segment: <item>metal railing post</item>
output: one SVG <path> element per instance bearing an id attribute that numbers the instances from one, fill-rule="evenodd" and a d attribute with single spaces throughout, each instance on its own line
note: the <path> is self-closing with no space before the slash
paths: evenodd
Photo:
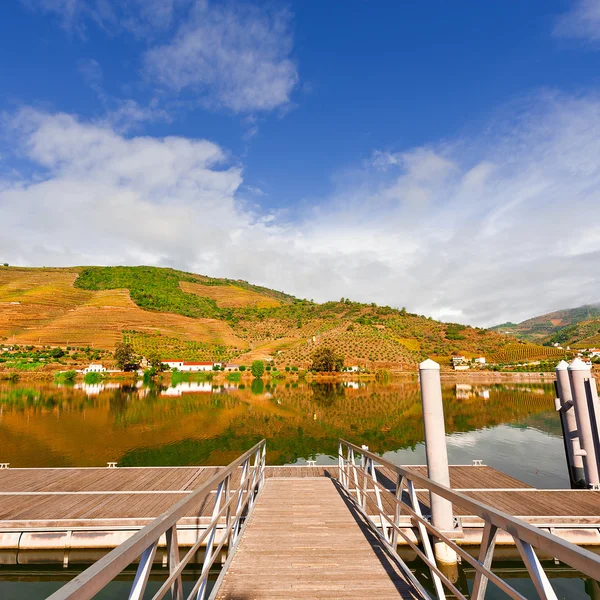
<path id="1" fill-rule="evenodd" d="M 395 498 L 400 502 L 396 502 L 395 511 L 394 525 L 396 526 L 392 531 L 392 538 L 391 542 L 394 549 L 396 549 L 398 544 L 398 533 L 397 529 L 400 524 L 401 508 L 402 494 L 404 479 L 402 475 L 398 474 L 396 483 Z"/>
<path id="2" fill-rule="evenodd" d="M 180 560 L 178 539 L 177 532 L 177 526 L 175 525 L 166 531 L 167 548 L 169 572 L 171 576 L 179 564 Z M 174 581 L 171 588 L 171 594 L 172 600 L 183 600 L 183 586 L 180 574 Z"/>
<path id="3" fill-rule="evenodd" d="M 368 483 L 367 478 L 367 470 L 368 460 L 364 452 L 361 456 L 361 463 L 363 484 L 362 485 L 362 507 L 364 511 L 366 509 L 367 495 L 368 491 L 367 486 Z M 363 445 L 362 450 L 368 450 L 368 446 Z"/>
<path id="4" fill-rule="evenodd" d="M 343 474 L 343 457 L 342 450 L 343 450 L 341 441 L 339 441 L 338 444 L 338 477 L 344 487 L 345 485 Z"/>
<path id="5" fill-rule="evenodd" d="M 485 523 L 480 549 L 478 562 L 488 570 L 491 569 L 496 539 L 497 527 L 489 523 Z M 474 580 L 473 588 L 471 594 L 471 600 L 484 600 L 489 578 L 481 571 L 477 571 Z"/>
<path id="6" fill-rule="evenodd" d="M 152 567 L 158 544 L 158 540 L 156 540 L 143 552 L 140 558 L 140 562 L 135 576 L 129 596 L 129 600 L 140 600 L 143 598 L 144 594 Z"/>
<path id="7" fill-rule="evenodd" d="M 542 567 L 538 558 L 532 546 L 516 537 L 513 537 L 515 543 L 531 577 L 532 581 L 541 600 L 558 600 L 557 596 L 553 589 L 545 572 Z"/>
<path id="8" fill-rule="evenodd" d="M 418 521 L 417 526 L 423 548 L 427 557 L 434 566 L 437 566 L 436 556 L 431 544 L 428 533 L 422 522 Z M 409 479 L 407 481 L 409 497 L 411 502 L 412 507 L 417 516 L 423 517 L 413 481 Z M 445 600 L 445 594 L 440 577 L 436 573 L 432 571 L 432 577 L 436 594 L 439 600 Z"/>

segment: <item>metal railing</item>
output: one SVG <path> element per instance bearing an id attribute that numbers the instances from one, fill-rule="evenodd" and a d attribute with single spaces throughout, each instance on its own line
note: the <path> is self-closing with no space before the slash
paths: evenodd
<path id="1" fill-rule="evenodd" d="M 201 572 L 188 597 L 203 600 L 206 595 L 209 572 L 225 545 L 229 556 L 234 551 L 240 535 L 241 528 L 254 506 L 256 498 L 263 485 L 266 447 L 267 443 L 263 440 L 208 480 L 205 484 L 182 499 L 137 533 L 106 555 L 50 596 L 48 600 L 85 599 L 91 598 L 113 580 L 129 565 L 139 557 L 139 564 L 129 595 L 129 600 L 139 600 L 143 598 L 161 536 L 166 535 L 169 576 L 151 600 L 160 600 L 170 591 L 173 600 L 183 600 L 182 572 L 205 541 L 206 548 Z M 177 536 L 177 522 L 211 495 L 216 487 L 215 498 L 211 521 L 181 560 Z M 240 480 L 237 488 L 233 488 L 233 478 L 240 474 Z M 221 535 L 220 541 L 216 540 L 217 528 Z"/>
<path id="2" fill-rule="evenodd" d="M 541 600 L 558 600 L 534 549 L 558 560 L 593 579 L 600 578 L 600 557 L 516 518 L 433 481 L 427 477 L 395 465 L 371 452 L 344 440 L 339 440 L 338 456 L 339 482 L 385 546 L 392 553 L 408 577 L 425 599 L 431 597 L 397 553 L 397 544 L 399 536 L 411 547 L 430 569 L 436 597 L 440 600 L 445 599 L 444 585 L 456 599 L 468 599 L 449 579 L 436 560 L 432 542 L 446 544 L 464 561 L 473 567 L 476 573 L 470 598 L 474 600 L 484 600 L 488 580 L 492 582 L 510 598 L 522 600 L 526 598 L 491 570 L 496 538 L 498 530 L 506 531 L 513 539 Z M 415 485 L 448 500 L 454 505 L 485 521 L 479 555 L 476 559 L 451 539 L 453 532 L 440 532 L 422 513 Z M 377 478 L 376 466 L 383 466 L 393 471 L 397 476 L 395 493 L 390 492 Z M 400 526 L 402 512 L 411 518 L 412 524 L 416 526 L 417 544 Z M 390 515 L 384 508 L 383 497 L 392 503 L 394 515 Z M 376 523 L 369 509 L 373 509 L 380 522 Z"/>

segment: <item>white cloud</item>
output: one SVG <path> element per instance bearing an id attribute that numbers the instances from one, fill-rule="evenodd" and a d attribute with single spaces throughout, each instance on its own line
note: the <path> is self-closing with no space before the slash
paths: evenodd
<path id="1" fill-rule="evenodd" d="M 54 14 L 58 16 L 63 28 L 70 29 L 80 28 L 82 24 L 81 20 L 85 7 L 85 2 L 81 0 L 21 0 L 22 4 L 31 10 L 38 10 L 42 12 Z"/>
<path id="2" fill-rule="evenodd" d="M 298 80 L 296 67 L 290 56 L 292 49 L 289 12 L 284 10 L 269 10 L 248 4 L 212 4 L 204 0 L 198 0 L 191 11 L 188 19 L 180 28 L 172 41 L 149 50 L 144 58 L 148 76 L 176 92 L 187 91 L 199 96 L 205 104 L 211 107 L 224 107 L 235 112 L 263 111 L 289 105 L 291 94 Z"/>
<path id="3" fill-rule="evenodd" d="M 223 109 L 251 117 L 256 113 L 278 109 L 282 112 L 292 108 L 291 96 L 299 80 L 296 64 L 292 58 L 293 40 L 291 25 L 292 14 L 285 7 L 246 2 L 211 2 L 205 0 L 54 0 L 20 0 L 30 9 L 57 16 L 64 29 L 85 37 L 90 23 L 112 35 L 127 33 L 147 41 L 148 49 L 141 54 L 141 69 L 149 85 L 163 97 L 183 95 L 192 104 L 215 110 Z M 102 68 L 94 59 L 80 61 L 80 70 L 86 81 L 98 94 L 102 94 L 101 85 Z M 255 120 L 249 122 L 244 138 L 247 142 L 258 134 L 258 126 Z"/>
<path id="4" fill-rule="evenodd" d="M 595 42 L 600 41 L 600 0 L 576 0 L 569 11 L 559 17 L 554 30 L 554 34 L 561 37 L 581 38 Z"/>
<path id="5" fill-rule="evenodd" d="M 600 98 L 545 97 L 534 100 L 518 122 L 508 124 L 485 136 L 405 151 L 386 161 L 386 171 L 369 163 L 338 179 L 335 193 L 305 210 L 297 221 L 285 221 L 285 213 L 266 214 L 256 207 L 257 193 L 243 184 L 243 170 L 216 143 L 180 138 L 125 137 L 109 125 L 84 123 L 64 114 L 50 115 L 26 110 L 6 121 L 13 140 L 19 143 L 21 176 L 4 160 L 6 175 L 0 175 L 0 210 L 4 232 L 0 242 L 0 260 L 16 264 L 46 265 L 151 263 L 178 267 L 212 275 L 241 278 L 316 300 L 344 297 L 396 306 L 440 318 L 485 325 L 600 300 Z"/>
<path id="6" fill-rule="evenodd" d="M 84 37 L 89 23 L 93 23 L 112 34 L 122 31 L 127 31 L 139 37 L 153 37 L 157 32 L 171 27 L 177 6 L 189 4 L 190 0 L 20 0 L 29 9 L 56 16 L 64 29 Z"/>

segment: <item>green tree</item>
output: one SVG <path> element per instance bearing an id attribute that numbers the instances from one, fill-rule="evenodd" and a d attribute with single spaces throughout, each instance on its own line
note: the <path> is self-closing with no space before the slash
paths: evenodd
<path id="1" fill-rule="evenodd" d="M 57 359 L 62 358 L 65 354 L 65 352 L 59 347 L 52 349 L 49 355 L 53 358 Z"/>
<path id="2" fill-rule="evenodd" d="M 135 364 L 137 362 L 135 353 L 131 344 L 125 343 L 121 343 L 116 346 L 114 357 L 120 370 L 124 370 L 128 366 Z"/>
<path id="3" fill-rule="evenodd" d="M 343 368 L 344 362 L 344 357 L 340 355 L 337 355 L 333 349 L 328 347 L 320 347 L 312 354 L 312 369 L 318 371 L 330 372 L 339 371 Z"/>
<path id="4" fill-rule="evenodd" d="M 264 393 L 264 382 L 260 379 L 255 379 L 252 381 L 251 388 L 251 393 L 255 395 L 260 395 Z"/>
<path id="5" fill-rule="evenodd" d="M 256 360 L 252 362 L 251 369 L 252 375 L 256 378 L 261 378 L 264 373 L 265 369 L 265 365 L 264 361 L 260 360 Z"/>
<path id="6" fill-rule="evenodd" d="M 162 371 L 163 366 L 162 361 L 161 355 L 157 350 L 153 350 L 148 352 L 146 358 L 151 368 L 158 372 L 158 371 Z"/>
<path id="7" fill-rule="evenodd" d="M 375 376 L 377 382 L 380 383 L 389 383 L 391 376 L 391 374 L 389 370 L 385 369 L 380 369 L 376 371 Z"/>

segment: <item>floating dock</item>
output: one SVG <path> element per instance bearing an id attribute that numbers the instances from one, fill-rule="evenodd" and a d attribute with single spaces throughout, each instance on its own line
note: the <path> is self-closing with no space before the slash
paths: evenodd
<path id="1" fill-rule="evenodd" d="M 375 597 L 381 600 L 419 599 L 411 583 L 399 567 L 379 546 L 378 540 L 365 523 L 361 522 L 330 479 L 320 478 L 287 480 L 274 478 L 267 481 L 250 519 L 246 530 L 219 587 L 215 600 L 229 600 L 248 597 L 250 580 L 253 598 L 288 599 L 317 598 L 326 599 L 344 598 L 349 600 Z"/>
<path id="2" fill-rule="evenodd" d="M 90 562 L 121 543 L 201 485 L 225 467 L 128 467 L 124 468 L 54 468 L 50 469 L 18 468 L 0 469 L 0 564 L 29 564 L 49 562 L 76 563 Z M 542 490 L 534 488 L 491 467 L 490 466 L 450 466 L 450 486 L 471 498 L 514 516 L 578 545 L 600 549 L 600 492 L 585 490 Z M 270 489 L 276 489 L 278 480 L 289 480 L 290 490 L 298 485 L 327 487 L 340 474 L 337 466 L 266 466 L 264 473 Z M 214 493 L 201 501 L 178 522 L 179 546 L 191 547 L 211 519 L 214 503 Z M 481 518 L 455 510 L 460 525 L 456 540 L 459 545 L 477 547 L 481 542 L 484 524 Z M 377 480 L 391 492 L 395 492 L 396 474 L 386 467 L 377 467 Z M 429 491 L 417 488 L 417 495 L 424 515 L 429 513 Z M 415 539 L 413 519 L 408 514 L 399 521 L 404 530 Z M 511 536 L 498 534 L 497 546 L 512 546 Z M 395 510 L 392 500 L 383 497 L 384 507 L 391 516 Z M 428 472 L 425 466 L 405 467 L 423 476 Z M 232 485 L 237 486 L 234 475 Z M 323 509 L 315 507 L 317 513 Z"/>

